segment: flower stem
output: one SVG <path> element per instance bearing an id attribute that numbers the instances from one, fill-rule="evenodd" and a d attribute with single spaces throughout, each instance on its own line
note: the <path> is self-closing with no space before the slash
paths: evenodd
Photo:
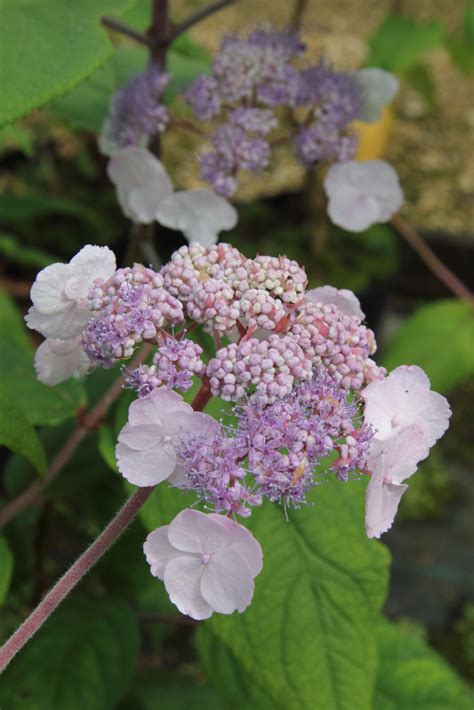
<path id="1" fill-rule="evenodd" d="M 84 576 L 97 562 L 118 538 L 134 518 L 141 507 L 149 497 L 155 487 L 144 487 L 136 490 L 100 535 L 60 579 L 12 636 L 7 641 L 0 649 L 0 674 L 18 652 L 38 630 L 53 612 Z"/>
<path id="2" fill-rule="evenodd" d="M 210 389 L 209 380 L 204 375 L 202 384 L 193 401 L 191 405 L 194 411 L 202 411 L 212 397 L 212 394 Z"/>
<path id="3" fill-rule="evenodd" d="M 463 300 L 474 310 L 474 295 L 462 281 L 441 261 L 409 222 L 398 213 L 392 217 L 391 222 L 398 233 L 411 247 L 428 267 L 447 287 L 450 291 Z"/>
<path id="4" fill-rule="evenodd" d="M 38 499 L 48 483 L 55 479 L 74 454 L 77 448 L 91 429 L 95 428 L 103 418 L 112 404 L 122 392 L 125 377 L 121 375 L 95 406 L 78 424 L 76 428 L 53 459 L 43 479 L 34 483 L 4 507 L 0 514 L 0 530 L 4 527 L 18 514 L 30 506 Z M 136 367 L 145 360 L 152 347 L 150 344 L 145 344 L 130 364 L 130 369 Z"/>
<path id="5" fill-rule="evenodd" d="M 151 39 L 146 35 L 123 23 L 113 18 L 105 17 L 101 17 L 101 23 L 106 27 L 120 33 L 133 39 L 140 43 L 150 47 L 152 43 Z"/>
<path id="6" fill-rule="evenodd" d="M 216 12 L 224 8 L 229 5 L 233 4 L 237 0 L 217 0 L 217 1 L 206 7 L 200 10 L 182 22 L 175 26 L 172 37 L 173 41 L 178 36 L 183 33 L 196 24 L 197 24 Z"/>

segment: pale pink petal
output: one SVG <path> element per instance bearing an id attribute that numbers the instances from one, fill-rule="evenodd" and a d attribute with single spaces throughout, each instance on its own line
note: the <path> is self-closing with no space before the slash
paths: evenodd
<path id="1" fill-rule="evenodd" d="M 170 419 L 165 418 L 164 427 L 166 434 L 176 439 L 176 444 L 181 439 L 182 435 L 188 433 L 208 435 L 215 432 L 219 427 L 219 423 L 212 417 L 200 412 L 194 412 L 190 406 L 189 410 L 175 411 Z"/>
<path id="2" fill-rule="evenodd" d="M 188 480 L 185 471 L 184 466 L 178 461 L 174 470 L 167 480 L 168 484 L 174 487 L 184 489 L 188 487 Z"/>
<path id="3" fill-rule="evenodd" d="M 79 306 L 73 301 L 69 301 L 62 311 L 52 314 L 43 314 L 37 310 L 34 306 L 30 308 L 25 318 L 26 323 L 29 328 L 36 330 L 41 333 L 44 337 L 64 340 L 77 337 L 84 329 L 91 316 L 91 313 L 88 308 Z"/>
<path id="4" fill-rule="evenodd" d="M 419 425 L 415 424 L 410 426 L 403 427 L 386 440 L 372 439 L 368 465 L 368 469 L 374 473 L 381 474 L 385 482 L 401 483 L 415 473 L 419 462 L 428 456 L 429 452 L 424 431 Z"/>
<path id="5" fill-rule="evenodd" d="M 261 546 L 248 529 L 231 519 L 223 515 L 215 514 L 210 514 L 209 517 L 215 519 L 227 529 L 230 535 L 231 542 L 229 547 L 238 553 L 244 559 L 251 571 L 253 576 L 259 575 L 263 565 L 263 554 Z"/>
<path id="6" fill-rule="evenodd" d="M 110 278 L 116 269 L 116 261 L 114 253 L 107 247 L 103 247 L 92 245 L 86 245 L 71 259 L 70 265 L 73 271 L 72 276 L 66 284 L 66 294 L 71 298 L 86 298 L 94 281 L 99 278 L 106 280 Z"/>
<path id="7" fill-rule="evenodd" d="M 384 439 L 390 436 L 396 428 L 417 424 L 424 430 L 427 445 L 431 447 L 435 442 L 447 429 L 451 412 L 448 401 L 443 396 L 429 389 L 430 383 L 424 372 L 420 368 L 413 366 L 402 366 L 393 371 L 386 379 L 370 383 L 361 393 L 365 401 L 364 419 L 377 430 L 376 435 L 377 439 Z"/>
<path id="8" fill-rule="evenodd" d="M 360 231 L 378 222 L 387 222 L 403 203 L 403 193 L 401 189 L 396 171 L 386 161 L 380 160 L 370 161 L 349 161 L 336 164 L 330 167 L 324 181 L 324 188 L 329 199 L 328 214 L 333 222 L 351 231 Z"/>
<path id="9" fill-rule="evenodd" d="M 165 567 L 170 560 L 178 556 L 182 556 L 182 553 L 174 548 L 170 543 L 168 539 L 168 530 L 169 526 L 163 526 L 156 529 L 148 535 L 143 546 L 144 553 L 151 570 L 152 575 L 163 580 Z"/>
<path id="10" fill-rule="evenodd" d="M 180 612 L 189 616 L 197 620 L 207 619 L 212 615 L 213 610 L 209 604 L 203 599 L 200 588 L 201 584 L 201 577 L 204 567 L 202 560 L 193 556 L 185 556 L 172 559 L 166 564 L 164 574 L 164 584 L 171 601 L 176 605 Z"/>
<path id="11" fill-rule="evenodd" d="M 127 423 L 122 429 L 117 440 L 130 448 L 137 451 L 147 450 L 161 443 L 163 439 L 163 431 L 161 427 L 155 424 L 141 424 L 134 426 Z"/>
<path id="12" fill-rule="evenodd" d="M 328 215 L 333 223 L 349 231 L 358 232 L 366 229 L 380 220 L 381 214 L 380 206 L 377 200 L 372 196 L 361 193 L 358 189 L 349 185 L 342 185 L 331 195 L 328 205 Z"/>
<path id="13" fill-rule="evenodd" d="M 391 528 L 402 496 L 408 488 L 406 484 L 384 483 L 383 475 L 373 475 L 366 489 L 366 502 L 365 525 L 367 536 L 370 538 L 378 538 L 385 532 Z"/>
<path id="14" fill-rule="evenodd" d="M 399 86 L 399 81 L 394 75 L 387 71 L 379 68 L 371 67 L 355 71 L 355 78 L 358 85 L 361 96 L 361 105 L 358 117 L 361 121 L 372 122 L 380 120 L 384 106 L 391 102 L 397 93 Z"/>
<path id="15" fill-rule="evenodd" d="M 164 387 L 153 390 L 150 395 L 134 401 L 129 408 L 129 423 L 133 425 L 148 424 L 154 423 L 158 425 L 162 426 L 165 419 L 169 419 L 171 414 L 184 408 L 186 412 L 191 412 L 192 408 L 184 402 L 180 395 Z"/>
<path id="16" fill-rule="evenodd" d="M 214 555 L 205 567 L 201 579 L 201 593 L 206 602 L 216 611 L 220 613 L 229 614 L 237 610 L 242 613 L 248 606 L 252 600 L 254 588 L 253 575 L 248 565 L 238 552 L 228 547 Z"/>
<path id="17" fill-rule="evenodd" d="M 208 515 L 196 510 L 190 509 L 185 509 L 174 518 L 170 525 L 168 534 L 171 544 L 178 549 L 184 552 L 212 554 L 224 548 L 230 541 L 230 536 L 226 529 Z"/>
<path id="18" fill-rule="evenodd" d="M 64 292 L 65 285 L 72 274 L 71 268 L 68 264 L 56 263 L 48 266 L 39 272 L 31 288 L 31 299 L 34 306 L 43 314 L 52 314 L 60 312 L 69 305 L 69 300 Z"/>
<path id="19" fill-rule="evenodd" d="M 234 207 L 226 200 L 209 189 L 199 189 L 197 190 L 178 191 L 164 199 L 158 206 L 156 213 L 156 219 L 165 226 L 182 231 L 190 242 L 198 242 L 207 247 L 217 243 L 219 231 L 232 229 L 237 224 L 238 214 Z"/>
<path id="20" fill-rule="evenodd" d="M 132 449 L 125 444 L 119 441 L 116 447 L 117 466 L 121 474 L 131 483 L 138 486 L 149 486 L 156 485 L 169 477 L 174 471 L 176 464 L 176 452 L 173 446 L 169 443 L 162 443 L 157 446 L 143 451 L 139 451 Z"/>
<path id="21" fill-rule="evenodd" d="M 361 320 L 364 320 L 365 316 L 361 308 L 359 300 L 352 291 L 345 289 L 338 289 L 328 285 L 306 291 L 306 298 L 308 301 L 325 304 L 333 304 L 343 313 L 350 316 L 355 316 Z"/>
<path id="22" fill-rule="evenodd" d="M 80 336 L 69 340 L 47 339 L 38 347 L 35 356 L 35 367 L 38 380 L 49 385 L 54 385 L 66 380 L 74 374 L 82 375 L 86 373 L 90 366 L 90 362 L 83 350 Z"/>
<path id="23" fill-rule="evenodd" d="M 173 191 L 172 183 L 166 171 L 160 161 L 148 150 L 133 145 L 113 153 L 107 168 L 109 177 L 116 187 L 119 202 L 126 216 L 138 222 L 152 223 L 154 216 L 159 203 Z"/>

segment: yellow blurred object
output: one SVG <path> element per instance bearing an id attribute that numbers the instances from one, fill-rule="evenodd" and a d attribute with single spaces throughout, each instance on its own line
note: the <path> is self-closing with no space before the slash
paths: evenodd
<path id="1" fill-rule="evenodd" d="M 370 160 L 383 158 L 387 148 L 388 141 L 393 131 L 394 117 L 392 108 L 386 106 L 383 110 L 382 116 L 379 121 L 372 123 L 367 123 L 359 121 L 354 121 L 352 125 L 358 139 L 358 148 L 356 156 L 356 160 Z"/>

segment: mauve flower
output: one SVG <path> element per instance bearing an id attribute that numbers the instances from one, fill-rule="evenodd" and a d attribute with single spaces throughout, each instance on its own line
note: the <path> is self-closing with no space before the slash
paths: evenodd
<path id="1" fill-rule="evenodd" d="M 137 223 L 151 224 L 154 220 L 159 203 L 173 193 L 173 185 L 162 163 L 149 151 L 133 145 L 114 152 L 109 162 L 107 170 L 109 177 L 116 187 L 118 200 L 125 215 Z"/>
<path id="2" fill-rule="evenodd" d="M 59 339 L 47 338 L 38 348 L 35 355 L 35 367 L 38 380 L 48 385 L 55 385 L 66 380 L 75 374 L 80 375 L 86 374 L 90 368 L 91 364 L 82 347 L 81 340 L 81 335 L 74 338 L 63 340 Z"/>
<path id="3" fill-rule="evenodd" d="M 366 500 L 365 523 L 368 538 L 378 538 L 391 528 L 402 496 L 409 487 L 402 483 L 416 471 L 418 461 L 426 457 L 428 450 L 425 441 L 425 434 L 422 428 L 416 424 L 402 427 L 394 435 L 383 441 L 372 440 L 371 462 L 371 479 L 366 490 Z"/>
<path id="4" fill-rule="evenodd" d="M 197 620 L 209 618 L 214 611 L 228 615 L 235 611 L 243 612 L 252 600 L 254 588 L 254 578 L 262 569 L 262 551 L 259 544 L 248 530 L 227 517 L 215 514 L 207 514 L 187 508 L 177 515 L 170 524 L 157 529 L 149 534 L 144 544 L 144 552 L 153 575 L 163 580 L 171 600 L 181 612 Z"/>
<path id="5" fill-rule="evenodd" d="M 216 244 L 220 231 L 232 229 L 237 224 L 238 214 L 234 207 L 226 200 L 209 189 L 197 189 L 195 190 L 178 191 L 170 195 L 160 202 L 155 215 L 160 224 L 173 229 L 180 230 L 190 242 L 198 242 L 206 247 Z"/>
<path id="6" fill-rule="evenodd" d="M 316 303 L 329 304 L 333 304 L 344 314 L 350 316 L 354 316 L 363 321 L 365 316 L 362 310 L 358 299 L 353 292 L 347 289 L 338 289 L 329 285 L 312 289 L 306 292 L 306 300 Z"/>
<path id="7" fill-rule="evenodd" d="M 116 262 L 113 252 L 107 247 L 87 245 L 74 256 L 68 264 L 56 263 L 49 266 L 39 272 L 31 289 L 31 299 L 33 304 L 25 318 L 27 326 L 38 331 L 47 338 L 68 339 L 78 336 L 86 325 L 91 315 L 88 299 L 88 291 L 97 278 L 107 279 L 115 272 Z"/>
<path id="8" fill-rule="evenodd" d="M 444 396 L 431 390 L 429 379 L 422 369 L 416 366 L 404 366 L 394 369 L 386 379 L 371 382 L 361 393 L 365 402 L 364 419 L 366 423 L 371 425 L 375 432 L 374 440 L 384 441 L 396 434 L 403 427 L 410 426 L 416 424 L 423 430 L 425 447 L 430 448 L 441 437 L 448 427 L 451 411 L 448 402 Z"/>
<path id="9" fill-rule="evenodd" d="M 337 163 L 329 168 L 324 183 L 324 187 L 329 200 L 328 207 L 328 215 L 333 223 L 349 231 L 357 232 L 362 231 L 374 224 L 387 222 L 401 206 L 403 202 L 403 195 L 396 172 L 388 163 L 382 160 L 371 160 L 362 162 L 352 161 Z"/>
<path id="10" fill-rule="evenodd" d="M 116 450 L 118 469 L 127 480 L 138 486 L 149 486 L 158 484 L 172 475 L 177 467 L 177 456 L 176 449 L 179 445 L 183 434 L 212 432 L 218 424 L 211 416 L 198 412 L 194 412 L 191 406 L 183 401 L 180 395 L 166 388 L 158 388 L 145 397 L 135 401 L 130 405 L 128 421 L 119 434 Z"/>
<path id="11" fill-rule="evenodd" d="M 360 102 L 358 118 L 365 122 L 373 122 L 378 121 L 381 117 L 384 106 L 391 102 L 398 90 L 399 86 L 399 81 L 393 74 L 380 68 L 371 67 L 359 70 L 355 74 L 355 78 L 360 94 Z"/>

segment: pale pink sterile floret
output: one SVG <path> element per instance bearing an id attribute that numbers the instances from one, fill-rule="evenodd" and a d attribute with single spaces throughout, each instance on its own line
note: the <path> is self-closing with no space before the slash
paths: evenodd
<path id="1" fill-rule="evenodd" d="M 368 161 L 349 161 L 335 164 L 330 167 L 324 181 L 324 187 L 329 200 L 328 207 L 328 215 L 333 223 L 347 230 L 355 232 L 362 231 L 377 223 L 385 223 L 396 213 L 403 203 L 403 193 L 401 189 L 396 171 L 384 160 L 370 160 Z"/>
<path id="2" fill-rule="evenodd" d="M 113 252 L 107 247 L 85 245 L 71 260 L 68 264 L 57 263 L 49 266 L 39 272 L 31 289 L 31 299 L 33 304 L 25 318 L 28 327 L 36 330 L 47 338 L 68 339 L 78 336 L 86 325 L 91 315 L 88 299 L 88 291 L 97 278 L 107 279 L 115 272 L 116 262 Z"/>
<path id="3" fill-rule="evenodd" d="M 371 425 L 375 431 L 375 440 L 386 440 L 399 431 L 401 427 L 417 424 L 423 430 L 425 437 L 425 444 L 429 448 L 442 436 L 448 427 L 451 414 L 449 404 L 445 397 L 431 390 L 429 379 L 423 370 L 416 366 L 400 366 L 394 370 L 385 379 L 372 382 L 361 393 L 365 402 L 364 417 L 366 423 Z"/>
<path id="4" fill-rule="evenodd" d="M 177 467 L 177 458 L 176 449 L 179 445 L 184 434 L 193 433 L 202 433 L 207 429 L 211 432 L 218 424 L 211 416 L 198 412 L 194 412 L 189 404 L 185 403 L 180 395 L 166 388 L 157 388 L 146 397 L 132 402 L 129 409 L 128 421 L 119 434 L 116 455 L 119 470 L 126 479 L 137 486 L 148 486 L 157 484 L 171 476 Z"/>
<path id="5" fill-rule="evenodd" d="M 347 289 L 338 289 L 329 285 L 315 288 L 306 292 L 305 296 L 307 301 L 324 304 L 334 304 L 344 315 L 354 316 L 363 321 L 365 317 L 358 299 L 353 292 Z"/>
<path id="6" fill-rule="evenodd" d="M 156 219 L 164 226 L 181 231 L 189 242 L 197 242 L 207 247 L 216 244 L 220 231 L 232 229 L 237 224 L 238 214 L 234 207 L 226 200 L 209 189 L 196 189 L 194 190 L 178 191 L 167 197 L 159 203 L 156 213 Z"/>
<path id="7" fill-rule="evenodd" d="M 38 380 L 48 385 L 55 385 L 66 380 L 74 375 L 82 376 L 87 373 L 90 368 L 90 362 L 82 347 L 81 336 L 77 336 L 74 338 L 63 340 L 59 339 L 47 338 L 38 348 L 35 354 L 35 368 Z"/>
<path id="8" fill-rule="evenodd" d="M 251 602 L 254 590 L 254 578 L 261 572 L 263 557 L 261 547 L 248 530 L 229 518 L 216 514 L 205 514 L 196 510 L 186 509 L 177 515 L 170 524 L 157 529 L 149 534 L 144 544 L 144 552 L 153 575 L 164 581 L 166 590 L 171 600 L 181 612 L 197 620 L 209 618 L 214 612 L 230 614 L 236 611 L 243 612 Z"/>
<path id="9" fill-rule="evenodd" d="M 108 165 L 107 170 L 110 179 L 116 187 L 118 201 L 125 215 L 137 223 L 151 224 L 155 220 L 158 207 L 162 200 L 173 193 L 173 185 L 163 165 L 149 150 L 136 146 L 128 146 L 113 153 Z"/>
<path id="10" fill-rule="evenodd" d="M 372 439 L 370 457 L 368 464 L 371 474 L 371 478 L 366 490 L 366 500 L 365 523 L 366 531 L 369 538 L 377 538 L 391 528 L 402 496 L 409 487 L 402 482 L 415 473 L 419 461 L 427 456 L 429 449 L 426 444 L 424 431 L 417 423 L 399 428 L 391 437 L 383 441 Z"/>

